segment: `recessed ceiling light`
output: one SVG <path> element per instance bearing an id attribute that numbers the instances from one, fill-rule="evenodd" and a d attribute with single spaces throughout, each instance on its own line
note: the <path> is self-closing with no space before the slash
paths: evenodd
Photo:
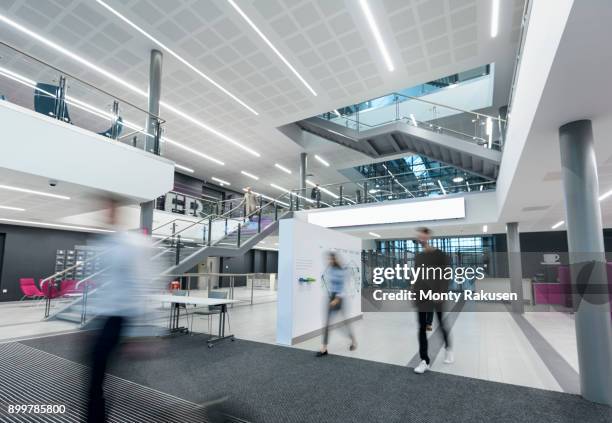
<path id="1" fill-rule="evenodd" d="M 498 0 L 492 0 L 492 4 L 491 27 L 491 37 L 494 38 L 498 35 L 499 17 L 500 5 L 500 1 Z"/>
<path id="2" fill-rule="evenodd" d="M 1 14 L 0 15 L 0 21 L 29 36 L 75 61 L 113 81 L 127 88 L 143 97 L 148 98 L 148 93 L 141 89 L 117 76 L 54 42 L 34 32 Z M 243 145 L 224 134 L 165 102 L 160 101 L 160 105 L 187 120 L 199 126 L 209 132 L 259 158 L 260 154 L 252 149 Z"/>
<path id="3" fill-rule="evenodd" d="M 19 212 L 25 211 L 25 209 L 16 207 L 8 206 L 4 206 L 0 205 L 0 209 L 6 210 L 17 211 L 21 211 Z"/>
<path id="4" fill-rule="evenodd" d="M 327 167 L 331 166 L 330 165 L 328 162 L 318 155 L 315 154 L 314 156 L 316 160 L 317 160 L 321 163 Z"/>
<path id="5" fill-rule="evenodd" d="M 488 225 L 483 225 L 482 231 L 484 232 L 482 233 L 487 233 L 488 231 Z"/>
<path id="6" fill-rule="evenodd" d="M 242 10 L 233 0 L 227 0 L 230 4 L 262 39 L 282 61 L 304 85 L 315 97 L 317 94 L 314 90 L 289 62 L 278 50 L 270 41 L 259 29 L 253 22 Z"/>
<path id="7" fill-rule="evenodd" d="M 340 198 L 339 197 L 339 196 L 327 189 L 323 187 L 319 186 L 319 190 L 331 196 L 336 199 Z M 311 186 L 316 187 L 317 185 L 311 181 L 310 180 L 306 180 L 306 183 Z"/>
<path id="8" fill-rule="evenodd" d="M 380 51 L 386 64 L 387 68 L 390 72 L 394 70 L 394 66 L 392 62 L 383 39 L 373 15 L 369 7 L 367 0 L 360 0 L 360 4 L 367 21 L 370 27 L 371 32 L 374 37 Z"/>
<path id="9" fill-rule="evenodd" d="M 194 170 L 185 166 L 181 165 L 175 163 L 175 168 L 191 173 L 194 173 Z"/>
<path id="10" fill-rule="evenodd" d="M 216 177 L 212 177 L 211 179 L 221 184 L 222 185 L 231 185 L 230 183 L 226 181 Z"/>
<path id="11" fill-rule="evenodd" d="M 24 220 L 12 219 L 4 218 L 0 218 L 0 221 L 28 225 L 48 227 L 65 229 L 76 230 L 88 231 L 99 232 L 111 233 L 116 231 L 111 230 L 89 227 L 50 223 L 44 222 Z"/>
<path id="12" fill-rule="evenodd" d="M 369 232 L 369 235 L 373 236 L 377 238 L 378 238 L 382 237 L 378 234 L 373 232 Z"/>
<path id="13" fill-rule="evenodd" d="M 66 200 L 70 200 L 70 197 L 62 195 L 55 194 L 44 192 L 29 189 L 12 186 L 6 185 L 0 185 L 0 189 L 2 189 L 30 194 L 43 196 L 60 199 Z"/>
<path id="14" fill-rule="evenodd" d="M 292 174 L 291 170 L 277 163 L 275 163 L 275 167 L 276 167 L 281 170 L 285 172 L 285 173 Z"/>
<path id="15" fill-rule="evenodd" d="M 455 177 L 451 180 L 455 183 L 460 183 L 464 181 L 464 178 L 459 176 Z"/>
<path id="16" fill-rule="evenodd" d="M 314 203 L 315 201 L 313 200 L 293 192 L 293 193 L 289 190 L 281 186 L 277 185 L 273 183 L 270 183 L 270 187 L 271 186 L 279 190 L 283 191 L 287 193 L 290 193 L 300 198 L 301 198 L 310 203 Z"/>
<path id="17" fill-rule="evenodd" d="M 244 102 L 211 78 L 164 44 L 131 21 L 126 17 L 101 0 L 96 0 L 98 4 L 99 4 L 105 8 L 124 22 L 156 44 L 168 53 L 174 57 L 190 69 L 210 83 L 254 114 L 258 116 L 258 113 Z"/>
<path id="18" fill-rule="evenodd" d="M 564 221 L 559 221 L 550 228 L 555 229 L 561 226 L 565 223 Z"/>
<path id="19" fill-rule="evenodd" d="M 259 180 L 259 177 L 245 171 L 241 171 L 241 175 L 242 174 L 246 176 L 255 180 Z"/>

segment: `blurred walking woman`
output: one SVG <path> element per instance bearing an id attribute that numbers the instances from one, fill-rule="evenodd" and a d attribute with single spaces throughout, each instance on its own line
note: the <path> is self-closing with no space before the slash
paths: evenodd
<path id="1" fill-rule="evenodd" d="M 329 266 L 324 276 L 329 292 L 329 302 L 327 308 L 327 313 L 326 324 L 324 329 L 321 349 L 317 353 L 317 357 L 321 357 L 328 354 L 327 348 L 329 332 L 329 328 L 331 317 L 340 311 L 344 320 L 346 316 L 343 310 L 343 295 L 346 276 L 345 269 L 341 266 L 335 253 L 331 252 L 328 254 Z M 345 324 L 351 343 L 348 349 L 352 351 L 356 349 L 357 345 L 349 323 L 347 321 Z"/>

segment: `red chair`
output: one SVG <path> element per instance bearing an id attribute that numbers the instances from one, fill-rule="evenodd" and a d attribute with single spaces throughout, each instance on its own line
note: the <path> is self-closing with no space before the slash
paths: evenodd
<path id="1" fill-rule="evenodd" d="M 50 279 L 45 281 L 42 278 L 39 282 L 40 286 L 40 291 L 42 292 L 42 296 L 46 298 L 52 298 L 50 299 L 56 298 L 61 295 L 60 294 L 60 290 L 58 290 L 56 286 L 54 281 Z"/>
<path id="2" fill-rule="evenodd" d="M 62 296 L 72 296 L 79 295 L 81 294 L 81 290 L 76 288 L 77 281 L 73 280 L 65 280 L 61 283 L 59 295 Z"/>
<path id="3" fill-rule="evenodd" d="M 23 296 L 21 299 L 22 300 L 26 298 L 35 299 L 40 298 L 45 296 L 43 292 L 37 287 L 33 278 L 20 278 L 19 280 L 21 292 L 22 292 Z"/>

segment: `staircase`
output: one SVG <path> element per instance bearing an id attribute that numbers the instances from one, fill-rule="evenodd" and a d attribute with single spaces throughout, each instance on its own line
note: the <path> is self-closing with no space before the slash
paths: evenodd
<path id="1" fill-rule="evenodd" d="M 357 131 L 317 117 L 313 117 L 279 128 L 285 134 L 293 138 L 298 132 L 296 128 L 357 151 L 376 159 L 401 153 L 422 155 L 430 159 L 454 166 L 468 172 L 493 180 L 497 178 L 501 161 L 501 152 L 494 149 L 488 148 L 486 141 L 479 138 L 475 139 L 463 136 L 426 123 L 412 123 L 409 118 L 395 121 L 364 130 Z"/>

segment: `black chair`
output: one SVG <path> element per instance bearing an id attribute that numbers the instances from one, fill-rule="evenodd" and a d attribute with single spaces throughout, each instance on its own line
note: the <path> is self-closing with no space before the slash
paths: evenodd
<path id="1" fill-rule="evenodd" d="M 198 309 L 192 314 L 196 315 L 207 316 L 208 322 L 208 333 L 211 334 L 212 330 L 212 321 L 210 316 L 215 315 L 220 315 L 222 307 L 220 306 L 209 306 L 205 308 Z M 228 291 L 210 291 L 208 297 L 209 298 L 223 299 L 227 299 L 228 295 Z M 228 326 L 229 324 L 229 315 L 228 317 Z"/>

